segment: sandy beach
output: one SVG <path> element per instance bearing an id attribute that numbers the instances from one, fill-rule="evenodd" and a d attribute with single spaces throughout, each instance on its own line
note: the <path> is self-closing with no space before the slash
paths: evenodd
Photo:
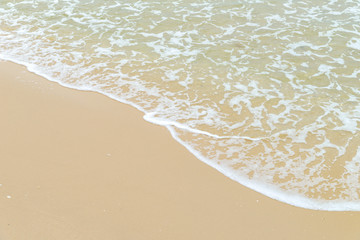
<path id="1" fill-rule="evenodd" d="M 80 91 L 66 88 L 27 71 L 25 67 L 7 62 L 0 62 L 0 161 L 0 240 L 7 240 L 74 240 L 160 239 L 194 239 L 198 240 L 229 239 L 360 239 L 360 212 L 330 212 L 309 210 L 291 206 L 268 198 L 236 183 L 197 159 L 173 139 L 165 128 L 146 122 L 138 110 L 97 93 Z"/>

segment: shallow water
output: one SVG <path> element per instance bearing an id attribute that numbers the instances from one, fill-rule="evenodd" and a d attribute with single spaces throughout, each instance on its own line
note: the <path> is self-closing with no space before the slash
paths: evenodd
<path id="1" fill-rule="evenodd" d="M 125 103 L 131 104 L 144 112 L 146 120 L 167 126 L 175 138 L 199 158 L 235 180 L 270 197 L 298 206 L 315 209 L 334 210 L 360 210 L 360 153 L 359 149 L 360 95 L 360 3 L 356 1 L 263 1 L 259 0 L 237 1 L 193 0 L 173 1 L 67 0 L 50 2 L 43 0 L 0 1 L 0 54 L 1 58 L 24 64 L 37 73 L 69 87 L 100 92 Z"/>

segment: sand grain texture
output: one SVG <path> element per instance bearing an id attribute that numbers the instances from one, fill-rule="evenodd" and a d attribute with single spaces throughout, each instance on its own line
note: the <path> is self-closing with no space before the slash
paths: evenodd
<path id="1" fill-rule="evenodd" d="M 236 183 L 197 159 L 173 139 L 165 128 L 148 123 L 142 119 L 142 113 L 133 108 L 96 93 L 68 89 L 28 72 L 24 67 L 8 62 L 0 62 L 0 185 L 0 240 L 43 240 L 102 239 L 106 240 L 131 239 L 143 240 L 158 239 L 207 239 L 358 239 L 360 235 L 360 212 L 327 212 L 307 210 L 287 205 L 263 196 Z"/>

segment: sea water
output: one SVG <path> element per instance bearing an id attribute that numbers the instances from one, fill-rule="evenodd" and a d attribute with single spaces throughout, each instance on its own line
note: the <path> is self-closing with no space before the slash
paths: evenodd
<path id="1" fill-rule="evenodd" d="M 147 0 L 0 0 L 0 58 L 26 65 L 30 70 L 68 87 L 99 92 L 125 103 L 131 104 L 144 112 L 146 120 L 166 126 L 177 140 L 200 159 L 236 181 L 268 196 L 290 204 L 306 208 L 328 210 L 360 210 L 360 3 L 355 0 L 300 1 L 290 0 Z"/>

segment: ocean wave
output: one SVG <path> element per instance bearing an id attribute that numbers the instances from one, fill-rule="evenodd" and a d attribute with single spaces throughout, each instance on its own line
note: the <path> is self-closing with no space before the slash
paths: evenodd
<path id="1" fill-rule="evenodd" d="M 31 1 L 15 0 L 0 3 L 0 58 L 9 60 L 28 66 L 29 70 L 68 87 L 99 92 L 119 101 L 132 105 L 145 113 L 144 118 L 150 122 L 167 126 L 177 140 L 202 160 L 240 183 L 278 200 L 302 207 L 326 210 L 359 210 L 360 187 L 358 174 L 360 170 L 359 135 L 360 110 L 359 53 L 360 31 L 356 24 L 360 22 L 360 4 L 355 1 L 270 1 L 198 1 L 192 0 L 171 2 L 98 0 L 78 1 L 55 1 L 50 3 L 40 0 Z"/>

